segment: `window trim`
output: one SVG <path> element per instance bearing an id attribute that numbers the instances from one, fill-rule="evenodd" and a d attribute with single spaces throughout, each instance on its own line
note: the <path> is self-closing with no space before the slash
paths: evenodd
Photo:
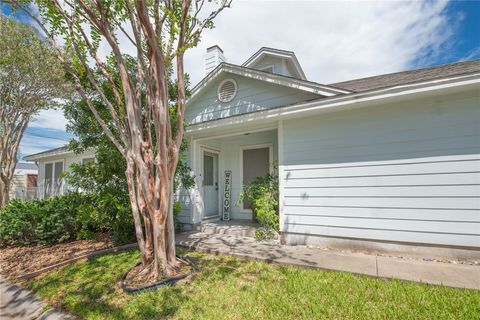
<path id="1" fill-rule="evenodd" d="M 43 196 L 44 198 L 47 197 L 46 190 L 46 165 L 48 164 L 52 164 L 52 175 L 51 177 L 53 182 L 55 175 L 56 171 L 55 166 L 56 163 L 61 162 L 62 164 L 62 173 L 65 172 L 65 160 L 63 159 L 59 159 L 57 160 L 53 160 L 45 162 L 43 166 L 44 171 L 43 174 L 43 188 L 44 188 L 43 192 Z M 63 178 L 59 179 L 62 181 L 62 188 L 63 186 Z M 51 194 L 47 196 L 53 196 L 53 194 Z M 62 192 L 63 194 L 63 189 Z"/>
<path id="2" fill-rule="evenodd" d="M 240 146 L 240 163 L 239 161 L 240 166 L 239 171 L 240 175 L 239 180 L 239 187 L 240 193 L 243 188 L 243 154 L 245 150 L 259 149 L 268 148 L 269 150 L 269 173 L 273 173 L 273 143 L 263 143 L 265 144 L 244 145 Z M 240 207 L 240 212 L 245 213 L 252 213 L 252 209 L 245 209 L 243 206 L 243 202 Z"/>

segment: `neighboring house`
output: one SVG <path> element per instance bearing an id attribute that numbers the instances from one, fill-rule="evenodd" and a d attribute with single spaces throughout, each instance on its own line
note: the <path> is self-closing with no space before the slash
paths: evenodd
<path id="1" fill-rule="evenodd" d="M 207 76 L 194 87 L 186 109 L 187 130 L 186 137 L 190 144 L 188 160 L 196 178 L 196 188 L 180 194 L 184 209 L 180 219 L 192 227 L 207 219 L 221 219 L 225 171 L 231 171 L 231 218 L 251 220 L 251 213 L 247 205 L 235 206 L 242 186 L 272 169 L 274 163 L 278 163 L 280 180 L 280 228 L 283 241 L 290 244 L 314 244 L 392 250 L 443 250 L 447 255 L 460 254 L 480 256 L 480 111 L 480 60 L 463 62 L 342 82 L 326 85 L 308 81 L 293 52 L 263 47 L 241 65 L 226 64 L 221 48 L 215 46 L 207 49 L 206 62 Z"/>
<path id="2" fill-rule="evenodd" d="M 10 192 L 10 199 L 17 199 L 24 200 L 37 198 L 37 191 L 38 169 L 37 165 L 33 163 L 18 162 L 16 166 Z"/>
<path id="3" fill-rule="evenodd" d="M 29 161 L 34 161 L 37 166 L 38 164 L 38 197 L 42 198 L 61 194 L 68 190 L 68 186 L 63 177 L 62 173 L 69 170 L 70 166 L 74 163 L 85 163 L 89 161 L 93 161 L 95 157 L 95 150 L 90 150 L 80 154 L 75 154 L 64 146 L 62 147 L 31 155 L 24 157 L 24 160 Z"/>

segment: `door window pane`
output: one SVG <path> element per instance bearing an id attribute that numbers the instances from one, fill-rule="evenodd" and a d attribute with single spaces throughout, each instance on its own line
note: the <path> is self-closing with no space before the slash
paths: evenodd
<path id="1" fill-rule="evenodd" d="M 44 195 L 47 196 L 51 194 L 53 185 L 53 180 L 52 182 L 53 174 L 53 164 L 51 163 L 47 163 L 49 164 L 45 164 L 45 168 L 44 187 Z"/>
<path id="2" fill-rule="evenodd" d="M 63 171 L 63 162 L 56 162 L 55 165 L 54 175 L 54 179 L 57 181 L 61 179 L 61 175 Z"/>
<path id="3" fill-rule="evenodd" d="M 203 181 L 204 179 L 204 185 L 208 186 L 212 186 L 214 183 L 214 176 L 213 178 L 214 170 L 214 159 L 211 155 L 204 154 L 204 160 L 203 162 L 204 170 L 203 169 L 204 174 Z"/>

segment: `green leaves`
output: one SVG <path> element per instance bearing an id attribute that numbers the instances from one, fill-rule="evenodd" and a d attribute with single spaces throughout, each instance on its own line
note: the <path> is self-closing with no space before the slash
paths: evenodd
<path id="1" fill-rule="evenodd" d="M 279 185 L 277 168 L 275 167 L 272 174 L 270 173 L 263 177 L 257 177 L 251 184 L 244 186 L 236 205 L 243 205 L 243 201 L 247 200 L 251 202 L 251 207 L 256 216 L 257 220 L 264 227 L 256 231 L 256 239 L 266 239 L 275 237 L 279 231 L 279 214 L 278 210 L 279 198 Z"/>

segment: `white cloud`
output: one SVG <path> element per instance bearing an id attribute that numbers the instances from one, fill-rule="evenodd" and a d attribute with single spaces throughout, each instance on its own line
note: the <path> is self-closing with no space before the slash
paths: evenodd
<path id="1" fill-rule="evenodd" d="M 205 75 L 203 61 L 206 48 L 217 43 L 223 49 L 229 62 L 240 64 L 262 46 L 266 46 L 294 51 L 309 79 L 323 83 L 328 83 L 407 69 L 417 65 L 428 64 L 428 59 L 441 53 L 443 47 L 452 36 L 452 24 L 446 12 L 448 3 L 444 1 L 385 1 L 379 2 L 297 1 L 283 2 L 234 1 L 231 9 L 227 9 L 217 17 L 215 29 L 206 31 L 199 46 L 186 53 L 186 70 L 192 75 L 192 84 L 196 84 Z"/>
<path id="2" fill-rule="evenodd" d="M 68 142 L 60 139 L 51 139 L 34 135 L 32 135 L 25 133 L 22 139 L 19 150 L 19 158 L 21 159 L 25 156 L 45 151 L 51 149 L 63 146 Z"/>
<path id="3" fill-rule="evenodd" d="M 47 110 L 43 110 L 34 118 L 36 119 L 30 122 L 30 127 L 36 128 L 53 129 L 58 130 L 65 131 L 67 122 L 63 114 L 63 109 L 49 109 Z"/>
<path id="4" fill-rule="evenodd" d="M 249 1 L 234 0 L 231 9 L 224 10 L 215 21 L 215 29 L 205 31 L 198 47 L 188 51 L 186 55 L 185 70 L 191 74 L 192 86 L 204 77 L 204 55 L 207 47 L 217 44 L 222 47 L 229 62 L 237 64 L 241 64 L 262 46 L 266 46 L 294 51 L 298 58 L 308 78 L 313 81 L 327 83 L 403 70 L 418 66 L 427 65 L 438 55 L 448 54 L 447 47 L 456 41 L 452 36 L 455 28 L 462 19 L 462 15 L 448 16 L 448 4 L 447 0 L 431 1 L 381 1 L 377 2 L 355 1 L 345 2 L 333 1 Z M 66 121 L 61 110 L 45 110 L 29 125 L 34 128 L 46 128 L 65 131 Z M 37 140 L 41 138 L 26 137 L 22 143 L 22 153 L 27 154 L 59 146 L 64 142 L 57 140 Z M 119 35 L 122 51 L 135 54 L 134 48 L 124 35 Z M 99 52 L 103 59 L 109 52 L 109 49 L 103 41 Z"/>

